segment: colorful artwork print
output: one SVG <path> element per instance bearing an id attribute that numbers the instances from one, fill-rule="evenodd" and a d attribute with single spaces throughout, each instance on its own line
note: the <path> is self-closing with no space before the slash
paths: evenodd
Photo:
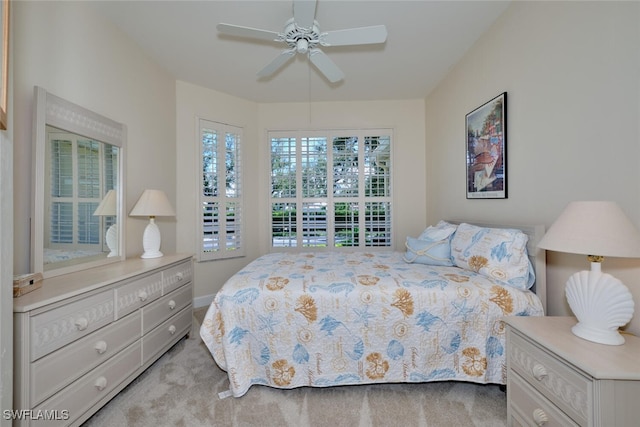
<path id="1" fill-rule="evenodd" d="M 505 92 L 466 115 L 466 153 L 467 175 L 467 198 L 507 198 L 506 161 L 506 109 L 507 93 Z"/>

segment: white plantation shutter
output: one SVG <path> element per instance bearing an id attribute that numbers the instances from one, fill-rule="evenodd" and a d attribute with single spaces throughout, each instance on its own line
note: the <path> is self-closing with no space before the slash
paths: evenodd
<path id="1" fill-rule="evenodd" d="M 200 239 L 198 251 L 200 261 L 245 256 L 245 246 L 243 237 L 242 170 L 241 146 L 242 142 L 242 128 L 206 120 L 200 118 L 199 123 L 200 161 L 202 169 L 200 184 L 200 193 L 198 210 L 200 213 L 199 230 Z"/>
<path id="2" fill-rule="evenodd" d="M 46 195 L 47 223 L 45 227 L 45 238 L 49 248 L 79 249 L 99 248 L 104 234 L 100 232 L 100 217 L 92 215 L 102 198 L 108 180 L 103 173 L 105 166 L 100 162 L 103 143 L 63 132 L 51 131 L 48 138 L 47 151 L 47 166 L 51 184 Z"/>
<path id="3" fill-rule="evenodd" d="M 295 248 L 384 247 L 392 247 L 391 129 L 374 129 L 368 130 L 312 131 L 269 131 L 271 151 L 271 246 L 278 249 Z"/>

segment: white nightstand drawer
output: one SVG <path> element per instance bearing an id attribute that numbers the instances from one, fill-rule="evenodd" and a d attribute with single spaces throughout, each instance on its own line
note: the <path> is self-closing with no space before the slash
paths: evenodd
<path id="1" fill-rule="evenodd" d="M 511 404 L 510 411 L 511 419 L 507 420 L 509 425 L 539 426 L 552 427 L 556 426 L 561 427 L 579 426 L 552 404 L 552 403 L 531 387 L 518 374 L 511 374 L 508 379 L 507 390 Z"/>
<path id="2" fill-rule="evenodd" d="M 192 302 L 192 286 L 190 284 L 178 289 L 147 306 L 142 309 L 142 316 L 143 334 L 146 334 L 158 325 L 181 310 Z"/>
<path id="3" fill-rule="evenodd" d="M 583 375 L 565 363 L 564 364 L 551 354 L 535 345 L 514 331 L 509 330 L 507 339 L 509 343 L 509 355 L 511 363 L 510 368 L 520 374 L 524 379 L 541 393 L 551 400 L 563 411 L 580 424 L 587 424 L 590 409 L 593 405 L 592 386 L 592 379 Z"/>
<path id="4" fill-rule="evenodd" d="M 141 337 L 141 316 L 139 312 L 134 313 L 118 322 L 109 325 L 42 358 L 31 365 L 31 401 L 36 405 L 101 363 L 107 360 L 113 355 Z"/>
<path id="5" fill-rule="evenodd" d="M 114 320 L 114 304 L 112 291 L 106 291 L 33 316 L 30 321 L 31 351 L 30 360 L 33 361 L 45 355 L 106 325 Z"/>
<path id="6" fill-rule="evenodd" d="M 115 288 L 116 310 L 116 318 L 121 318 L 145 305 L 161 296 L 162 292 L 162 272 L 158 272 L 141 278 L 121 286 Z"/>
<path id="7" fill-rule="evenodd" d="M 189 262 L 185 262 L 168 269 L 163 272 L 163 296 L 191 281 L 192 279 L 192 263 L 190 260 Z"/>
<path id="8" fill-rule="evenodd" d="M 35 407 L 33 412 L 59 410 L 57 411 L 67 410 L 72 420 L 76 419 L 100 400 L 105 397 L 124 380 L 141 367 L 140 357 L 141 351 L 139 340 L 98 367 L 76 381 L 50 399 Z M 32 422 L 32 425 L 45 425 L 49 426 L 62 425 L 68 425 L 69 420 L 59 420 L 55 422 L 47 419 L 43 422 Z"/>

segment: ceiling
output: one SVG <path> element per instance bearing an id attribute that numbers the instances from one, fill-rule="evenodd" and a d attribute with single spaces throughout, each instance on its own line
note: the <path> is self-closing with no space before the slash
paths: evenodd
<path id="1" fill-rule="evenodd" d="M 198 1 L 180 0 L 156 0 L 130 1 L 91 1 L 98 13 L 112 22 L 130 37 L 155 61 L 180 80 L 260 103 L 285 102 L 382 100 L 424 98 L 509 5 L 509 1 L 444 1 L 422 0 L 369 1 L 317 0 L 316 19 L 323 31 L 384 24 L 388 32 L 387 43 L 379 45 L 328 47 L 322 49 L 346 75 L 345 80 L 331 84 L 300 53 L 272 77 L 259 79 L 255 74 L 286 48 L 286 44 L 221 35 L 215 27 L 220 22 L 280 32 L 292 14 L 292 0 L 231 1 L 215 0 Z"/>

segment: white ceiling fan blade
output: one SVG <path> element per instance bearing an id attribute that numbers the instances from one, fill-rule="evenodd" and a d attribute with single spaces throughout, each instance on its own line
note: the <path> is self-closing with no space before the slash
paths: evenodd
<path id="1" fill-rule="evenodd" d="M 279 33 L 271 31 L 252 28 L 251 27 L 239 26 L 231 24 L 220 23 L 216 27 L 218 31 L 225 34 L 235 36 L 246 37 L 265 40 L 272 41 L 280 41 Z"/>
<path id="2" fill-rule="evenodd" d="M 351 45 L 370 44 L 385 43 L 387 36 L 387 31 L 385 25 L 379 25 L 375 26 L 371 26 L 333 31 L 325 33 L 321 36 L 321 45 L 326 46 L 336 46 Z"/>
<path id="3" fill-rule="evenodd" d="M 332 83 L 338 82 L 344 78 L 344 74 L 329 57 L 325 54 L 319 49 L 315 48 L 309 50 L 309 59 L 328 80 Z"/>
<path id="4" fill-rule="evenodd" d="M 294 22 L 300 27 L 310 29 L 313 25 L 315 17 L 316 0 L 294 0 L 293 5 Z"/>
<path id="5" fill-rule="evenodd" d="M 295 49 L 283 50 L 272 62 L 271 62 L 261 70 L 257 73 L 258 77 L 265 77 L 269 76 L 274 73 L 293 57 L 296 53 Z"/>

